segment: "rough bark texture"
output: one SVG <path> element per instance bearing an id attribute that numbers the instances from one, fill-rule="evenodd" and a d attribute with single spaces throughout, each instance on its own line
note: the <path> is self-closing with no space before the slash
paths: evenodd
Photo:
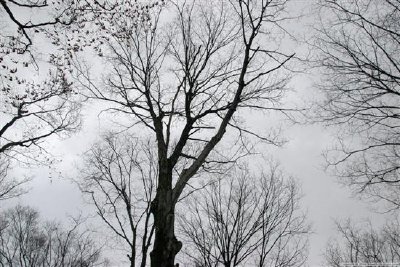
<path id="1" fill-rule="evenodd" d="M 175 202 L 173 198 L 173 192 L 171 188 L 160 188 L 155 199 L 152 204 L 152 212 L 154 216 L 155 234 L 154 244 L 152 252 L 150 253 L 151 259 L 151 266 L 164 267 L 173 267 L 174 266 L 175 257 L 182 247 L 182 243 L 178 241 L 175 235 Z M 168 177 L 165 177 L 161 180 L 172 180 L 172 175 Z"/>
<path id="2" fill-rule="evenodd" d="M 150 255 L 151 255 L 151 266 L 168 267 L 173 267 L 174 265 L 175 257 L 182 247 L 182 243 L 179 241 L 177 239 L 174 232 L 174 209 L 171 205 L 159 202 L 157 209 L 155 220 L 155 225 L 156 229 L 155 234 L 155 240 L 153 250 Z"/>

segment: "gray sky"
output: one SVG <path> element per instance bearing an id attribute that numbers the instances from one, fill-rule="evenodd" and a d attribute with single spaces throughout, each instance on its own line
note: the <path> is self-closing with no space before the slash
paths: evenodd
<path id="1" fill-rule="evenodd" d="M 273 148 L 267 153 L 279 160 L 287 173 L 296 177 L 302 186 L 303 194 L 303 208 L 308 211 L 309 219 L 313 226 L 314 233 L 311 237 L 309 263 L 311 267 L 323 266 L 321 254 L 329 238 L 335 234 L 333 219 L 346 218 L 350 217 L 356 220 L 371 217 L 375 223 L 379 224 L 384 220 L 384 216 L 374 213 L 370 203 L 353 198 L 349 189 L 338 184 L 335 177 L 329 175 L 323 170 L 324 160 L 321 154 L 332 142 L 333 132 L 316 125 L 296 125 L 285 127 L 285 135 L 289 141 L 283 148 Z M 97 117 L 98 110 L 94 108 L 85 110 L 85 117 L 82 131 L 68 139 L 61 141 L 53 139 L 50 145 L 52 152 L 62 158 L 60 174 L 45 168 L 39 168 L 27 171 L 34 179 L 29 185 L 31 189 L 29 193 L 17 200 L 4 201 L 4 206 L 10 206 L 16 203 L 28 204 L 40 210 L 44 218 L 49 219 L 66 220 L 66 214 L 74 215 L 91 210 L 85 204 L 77 187 L 68 179 L 73 178 L 78 174 L 76 166 L 80 161 L 80 155 L 87 150 L 97 137 L 102 125 L 101 117 Z M 312 86 L 312 80 L 310 76 L 300 75 L 290 84 L 297 92 L 292 98 L 302 100 L 316 93 Z M 296 0 L 293 8 L 306 7 L 312 1 Z M 296 25 L 292 26 L 300 32 L 305 29 L 304 24 L 311 22 L 307 18 L 303 25 Z M 261 120 L 257 125 L 265 126 Z"/>
<path id="2" fill-rule="evenodd" d="M 308 212 L 309 219 L 313 226 L 313 233 L 311 237 L 309 263 L 311 267 L 322 266 L 322 253 L 328 239 L 335 234 L 333 219 L 342 219 L 351 218 L 355 220 L 370 218 L 379 225 L 384 220 L 384 216 L 374 213 L 370 203 L 353 198 L 349 189 L 338 184 L 334 176 L 330 176 L 323 170 L 324 160 L 321 154 L 332 143 L 333 132 L 316 125 L 295 125 L 285 127 L 284 133 L 289 142 L 282 148 L 275 148 L 271 147 L 267 154 L 280 161 L 283 168 L 286 173 L 295 177 L 302 186 L 303 198 L 302 208 Z M 85 152 L 96 139 L 103 123 L 101 117 L 97 117 L 97 110 L 94 108 L 84 113 L 88 114 L 85 118 L 82 131 L 70 138 L 62 141 L 54 140 L 51 145 L 51 149 L 62 159 L 60 173 L 43 168 L 38 168 L 30 172 L 34 179 L 30 185 L 31 191 L 20 199 L 6 202 L 7 206 L 16 202 L 33 206 L 40 210 L 44 218 L 48 219 L 65 220 L 68 215 L 76 215 L 80 213 L 86 213 L 91 210 L 84 202 L 78 189 L 69 179 L 79 176 L 77 166 L 80 162 L 80 155 Z M 296 94 L 301 98 L 313 92 L 311 81 L 303 77 L 292 82 L 296 84 Z M 261 117 L 260 127 L 266 126 Z"/>
<path id="3" fill-rule="evenodd" d="M 313 267 L 321 266 L 321 253 L 329 237 L 334 235 L 334 228 L 333 219 L 347 218 L 362 219 L 369 217 L 379 224 L 382 220 L 382 215 L 377 215 L 371 211 L 371 204 L 352 198 L 349 189 L 339 185 L 334 177 L 327 175 L 322 168 L 324 161 L 321 155 L 323 149 L 330 144 L 330 133 L 318 126 L 294 126 L 284 132 L 290 141 L 283 148 L 273 149 L 272 153 L 281 163 L 287 173 L 296 177 L 302 186 L 303 196 L 302 207 L 308 211 L 309 219 L 313 226 L 314 233 L 311 237 L 309 263 Z M 30 185 L 31 191 L 20 199 L 6 202 L 7 206 L 17 202 L 30 205 L 39 209 L 45 219 L 65 220 L 67 214 L 74 215 L 90 210 L 85 204 L 77 187 L 65 178 L 72 178 L 77 172 L 74 161 L 79 162 L 79 154 L 89 147 L 91 134 L 88 128 L 95 129 L 95 127 L 91 128 L 92 123 L 87 123 L 82 131 L 84 132 L 53 146 L 58 150 L 62 150 L 64 162 L 63 178 L 56 173 L 43 168 L 36 169 L 31 173 L 35 178 Z"/>

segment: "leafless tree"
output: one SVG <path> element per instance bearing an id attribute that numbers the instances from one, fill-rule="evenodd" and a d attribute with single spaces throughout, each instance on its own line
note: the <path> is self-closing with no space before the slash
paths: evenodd
<path id="1" fill-rule="evenodd" d="M 72 93 L 69 89 L 70 84 L 64 80 L 62 74 L 58 73 L 53 76 L 50 80 L 45 82 L 40 86 L 34 83 L 25 83 L 20 92 L 13 90 L 9 87 L 4 88 L 0 95 L 2 103 L 0 107 L 0 155 L 1 165 L 0 192 L 2 192 L 2 198 L 10 198 L 13 194 L 9 190 L 11 185 L 15 190 L 20 190 L 16 188 L 26 180 L 17 177 L 13 178 L 7 175 L 9 170 L 5 169 L 12 165 L 12 161 L 17 161 L 25 163 L 42 163 L 49 164 L 51 160 L 47 151 L 43 146 L 43 142 L 52 136 L 57 135 L 64 135 L 74 131 L 78 128 L 80 123 L 79 116 L 79 104 L 72 102 L 66 98 Z"/>
<path id="2" fill-rule="evenodd" d="M 9 35 L 1 34 L 2 54 L 8 54 L 16 52 L 16 53 L 21 54 L 28 52 L 33 43 L 33 35 L 38 32 L 41 28 L 52 25 L 61 24 L 71 24 L 76 16 L 65 16 L 69 13 L 68 11 L 71 7 L 71 1 L 63 1 L 69 4 L 52 2 L 51 4 L 46 0 L 0 0 L 0 10 L 9 21 L 8 26 L 14 28 L 17 33 L 14 35 Z M 47 12 L 33 18 L 29 16 L 25 18 L 31 12 L 41 13 L 46 10 Z M 50 12 L 56 13 L 58 14 L 49 14 Z"/>
<path id="3" fill-rule="evenodd" d="M 338 146 L 327 154 L 329 164 L 333 166 L 345 183 L 352 185 L 356 189 L 388 200 L 397 207 L 400 202 L 398 198 L 399 174 L 399 114 L 400 76 L 400 60 L 398 52 L 400 48 L 400 2 L 396 0 L 372 1 L 347 0 L 343 1 L 321 0 L 322 20 L 318 38 L 315 46 L 319 54 L 318 63 L 323 68 L 325 77 L 321 83 L 321 88 L 325 94 L 325 100 L 321 105 L 319 113 L 327 124 L 339 126 L 340 130 Z"/>
<path id="4" fill-rule="evenodd" d="M 0 160 L 8 162 L 10 158 L 26 162 L 38 161 L 45 162 L 50 161 L 49 155 L 41 144 L 52 136 L 65 134 L 75 130 L 79 127 L 79 101 L 73 92 L 68 70 L 70 51 L 81 51 L 87 45 L 94 45 L 99 28 L 104 28 L 104 21 L 121 16 L 144 20 L 146 11 L 140 11 L 140 4 L 133 1 L 97 1 L 93 0 L 77 1 L 70 0 L 60 1 L 34 0 L 0 0 L 0 11 L 2 15 L 0 35 Z M 26 180 L 2 176 L 0 180 L 0 192 L 8 192 L 10 185 L 22 193 L 20 185 Z M 119 6 L 124 6 L 127 13 L 119 12 Z M 14 195 L 9 192 L 8 196 L 2 196 L 8 198 Z M 8 163 L 1 166 L 12 166 Z M 151 0 L 147 5 L 153 5 Z M 39 157 L 45 153 L 46 157 Z"/>
<path id="5" fill-rule="evenodd" d="M 194 194 L 188 202 L 188 206 L 182 216 L 180 227 L 189 245 L 185 249 L 186 255 L 191 258 L 195 266 L 278 266 L 285 267 L 303 266 L 307 256 L 308 235 L 310 231 L 310 227 L 299 207 L 299 190 L 294 180 L 285 178 L 277 165 L 271 167 L 270 173 L 264 173 L 259 177 L 251 175 L 248 171 L 237 172 L 228 180 L 222 179 L 202 191 L 198 197 Z"/>
<path id="6" fill-rule="evenodd" d="M 1 213 L 0 224 L 0 266 L 5 267 L 11 267 L 15 266 L 26 267 L 47 266 L 45 267 L 68 266 L 85 267 L 100 266 L 100 248 L 96 246 L 94 242 L 86 232 L 79 231 L 79 222 L 75 222 L 72 228 L 68 230 L 63 230 L 57 223 L 40 223 L 38 212 L 29 207 L 17 206 Z"/>
<path id="7" fill-rule="evenodd" d="M 365 264 L 362 266 L 368 266 L 368 264 L 383 264 L 400 263 L 400 255 L 399 251 L 400 247 L 400 225 L 398 220 L 389 221 L 380 229 L 374 229 L 369 221 L 358 225 L 348 220 L 343 223 L 336 222 L 338 236 L 330 241 L 327 246 L 325 253 L 325 260 L 329 266 L 336 267 L 349 266 L 359 264 Z"/>
<path id="8" fill-rule="evenodd" d="M 209 170 L 210 165 L 231 160 L 230 156 L 218 157 L 216 148 L 227 131 L 240 136 L 255 136 L 266 142 L 277 144 L 276 136 L 266 136 L 253 132 L 240 117 L 239 111 L 256 110 L 286 112 L 280 104 L 288 78 L 284 67 L 293 56 L 279 50 L 281 37 L 286 36 L 281 24 L 285 19 L 286 0 L 250 1 L 170 1 L 165 7 L 152 9 L 146 23 L 126 19 L 118 22 L 112 21 L 109 28 L 119 27 L 120 31 L 116 34 L 104 35 L 103 44 L 97 48 L 98 54 L 106 63 L 104 69 L 111 72 L 98 75 L 87 70 L 82 62 L 74 61 L 75 84 L 80 84 L 81 90 L 87 97 L 108 102 L 112 106 L 109 110 L 127 115 L 133 128 L 140 124 L 142 132 L 154 134 L 157 148 L 158 173 L 156 194 L 151 206 L 155 227 L 155 237 L 151 260 L 151 266 L 174 266 L 175 255 L 180 251 L 182 244 L 175 236 L 175 207 L 187 184 L 201 170 Z M 103 79 L 103 84 L 97 78 Z"/>
<path id="9" fill-rule="evenodd" d="M 38 33 L 46 33 L 46 37 L 56 37 L 49 40 L 52 44 L 59 45 L 61 40 L 59 35 L 52 30 L 57 29 L 63 29 L 68 28 L 81 36 L 90 34 L 84 26 L 89 26 L 93 28 L 92 22 L 97 22 L 107 19 L 111 16 L 115 18 L 122 14 L 119 9 L 122 5 L 127 10 L 137 10 L 131 14 L 125 14 L 126 16 L 139 17 L 144 15 L 140 10 L 142 7 L 140 3 L 134 2 L 129 2 L 118 0 L 114 1 L 105 0 L 101 1 L 91 0 L 78 1 L 70 0 L 58 1 L 36 0 L 0 0 L 0 12 L 4 13 L 4 22 L 8 27 L 0 37 L 0 56 L 9 55 L 15 53 L 20 54 L 29 53 L 32 57 L 32 52 L 31 48 L 34 44 L 34 39 Z M 147 8 L 159 3 L 149 0 L 146 4 Z M 78 34 L 77 29 L 83 30 Z M 99 30 L 95 26 L 92 30 Z"/>
<path id="10" fill-rule="evenodd" d="M 22 194 L 25 192 L 22 185 L 29 181 L 29 179 L 28 178 L 22 179 L 11 178 L 9 172 L 11 171 L 10 164 L 11 164 L 9 159 L 5 158 L 4 159 L 0 157 L 0 201 L 20 196 Z"/>
<path id="11" fill-rule="evenodd" d="M 140 266 L 145 267 L 154 233 L 153 221 L 150 210 L 150 206 L 155 194 L 157 171 L 158 173 L 156 154 L 151 147 L 151 143 L 145 143 L 130 135 L 116 136 L 108 135 L 103 141 L 92 148 L 86 157 L 86 166 L 83 171 L 84 177 L 79 182 L 82 191 L 89 196 L 96 209 L 97 213 L 105 224 L 111 230 L 113 235 L 128 245 L 130 267 Z"/>
<path id="12" fill-rule="evenodd" d="M 39 161 L 43 162 L 50 159 L 46 157 L 40 157 L 40 154 L 47 154 L 42 145 L 50 136 L 63 134 L 75 130 L 79 125 L 79 105 L 68 100 L 71 96 L 70 84 L 66 79 L 65 73 L 59 68 L 52 69 L 46 77 L 33 77 L 38 71 L 38 59 L 34 57 L 32 51 L 38 48 L 31 49 L 33 45 L 33 38 L 47 27 L 59 24 L 67 25 L 73 22 L 74 16 L 67 16 L 66 11 L 71 3 L 54 3 L 50 4 L 46 1 L 27 1 L 1 0 L 0 5 L 0 11 L 3 15 L 1 23 L 2 30 L 0 34 L 0 157 L 1 164 L 0 193 L 0 199 L 9 198 L 17 195 L 22 192 L 21 185 L 27 180 L 16 177 L 9 177 L 7 168 L 11 168 L 13 160 L 26 162 Z M 36 16 L 30 16 L 29 11 L 36 12 Z"/>

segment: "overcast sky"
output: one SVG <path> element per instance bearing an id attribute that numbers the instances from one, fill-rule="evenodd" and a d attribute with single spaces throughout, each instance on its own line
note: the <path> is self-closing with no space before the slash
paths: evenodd
<path id="1" fill-rule="evenodd" d="M 313 233 L 311 237 L 309 263 L 311 267 L 322 266 L 322 253 L 328 239 L 335 234 L 335 230 L 333 220 L 351 218 L 355 220 L 370 218 L 378 225 L 384 221 L 384 216 L 373 212 L 374 206 L 370 203 L 353 198 L 349 189 L 338 184 L 335 177 L 328 175 L 324 170 L 324 159 L 321 154 L 332 143 L 333 132 L 318 125 L 294 125 L 285 127 L 284 133 L 288 141 L 282 148 L 275 148 L 271 147 L 267 154 L 278 160 L 287 174 L 294 176 L 302 186 L 303 197 L 302 208 L 308 212 L 309 219 L 313 226 Z M 30 185 L 31 189 L 29 193 L 17 200 L 5 202 L 6 206 L 18 203 L 30 205 L 40 210 L 44 218 L 48 219 L 65 220 L 68 214 L 73 215 L 90 211 L 89 207 L 84 202 L 78 189 L 70 180 L 80 175 L 77 167 L 80 163 L 80 155 L 85 152 L 96 139 L 103 125 L 102 118 L 97 116 L 97 109 L 87 110 L 82 131 L 70 138 L 62 141 L 54 140 L 51 145 L 52 150 L 62 158 L 61 168 L 59 172 L 45 168 L 38 168 L 32 171 L 27 171 L 35 178 Z M 293 81 L 296 85 L 297 95 L 301 98 L 313 92 L 312 82 L 305 77 L 301 76 Z"/>
<path id="2" fill-rule="evenodd" d="M 322 260 L 321 254 L 329 238 L 335 234 L 333 219 L 340 219 L 351 218 L 355 220 L 370 218 L 378 225 L 384 220 L 384 216 L 373 213 L 372 204 L 352 197 L 349 189 L 338 184 L 334 176 L 330 176 L 323 170 L 324 162 L 322 151 L 330 145 L 332 140 L 332 132 L 315 125 L 297 125 L 286 128 L 285 135 L 289 141 L 283 148 L 271 148 L 270 154 L 281 163 L 285 172 L 297 178 L 302 187 L 303 196 L 302 208 L 308 212 L 309 219 L 313 226 L 313 233 L 311 237 L 309 263 L 311 267 L 321 266 Z M 102 121 L 96 116 L 91 116 L 89 120 L 86 120 L 82 131 L 71 138 L 60 142 L 55 142 L 52 146 L 55 152 L 62 154 L 61 173 L 45 168 L 38 168 L 30 172 L 34 179 L 30 186 L 30 192 L 18 200 L 5 202 L 6 206 L 18 203 L 30 205 L 40 210 L 44 218 L 48 219 L 65 220 L 68 214 L 75 215 L 89 211 L 89 207 L 85 204 L 77 187 L 69 180 L 78 174 L 76 167 L 80 161 L 80 155 L 89 148 Z"/>
<path id="3" fill-rule="evenodd" d="M 351 218 L 355 220 L 371 218 L 374 223 L 379 224 L 383 222 L 385 216 L 373 212 L 372 204 L 366 201 L 361 201 L 352 197 L 349 189 L 338 184 L 335 178 L 324 171 L 324 160 L 321 153 L 332 144 L 333 137 L 333 131 L 325 129 L 318 125 L 302 125 L 285 126 L 284 132 L 289 142 L 282 148 L 271 148 L 268 154 L 279 160 L 285 171 L 296 178 L 300 182 L 304 196 L 302 206 L 308 213 L 309 219 L 313 226 L 313 233 L 310 242 L 309 266 L 313 267 L 322 266 L 322 253 L 327 241 L 335 232 L 333 219 Z M 39 167 L 33 170 L 24 170 L 35 179 L 29 184 L 31 189 L 29 193 L 17 200 L 4 201 L 4 206 L 10 206 L 16 203 L 27 204 L 39 209 L 45 219 L 65 220 L 67 214 L 75 215 L 90 210 L 85 204 L 78 189 L 69 179 L 75 178 L 78 172 L 76 167 L 80 162 L 80 155 L 85 152 L 96 139 L 100 130 L 105 127 L 101 117 L 97 116 L 98 110 L 92 107 L 86 109 L 82 131 L 63 141 L 52 139 L 50 146 L 54 154 L 64 161 L 60 164 L 61 168 L 58 172 Z M 316 94 L 313 84 L 313 76 L 300 74 L 292 81 L 291 86 L 297 92 L 290 97 L 303 100 Z M 305 8 L 310 2 L 302 0 L 295 0 L 294 8 Z M 300 31 L 305 29 L 305 24 L 310 22 L 309 18 L 306 23 L 292 26 Z M 265 126 L 261 120 L 260 127 Z"/>

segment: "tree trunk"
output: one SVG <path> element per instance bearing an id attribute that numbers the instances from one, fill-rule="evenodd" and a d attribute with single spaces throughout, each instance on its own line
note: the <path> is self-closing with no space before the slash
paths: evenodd
<path id="1" fill-rule="evenodd" d="M 151 260 L 151 267 L 174 267 L 175 257 L 182 247 L 182 243 L 178 241 L 174 233 L 175 215 L 175 203 L 172 197 L 172 189 L 166 189 L 160 188 L 155 199 L 152 204 L 152 211 L 154 218 L 155 232 L 155 236 L 153 249 L 150 254 Z"/>
<path id="2" fill-rule="evenodd" d="M 136 246 L 135 248 L 136 240 L 136 229 L 132 229 L 133 233 L 133 236 L 132 241 L 133 245 L 131 247 L 131 254 L 129 255 L 127 255 L 130 261 L 130 267 L 134 267 L 137 265 L 135 264 L 136 258 Z"/>

